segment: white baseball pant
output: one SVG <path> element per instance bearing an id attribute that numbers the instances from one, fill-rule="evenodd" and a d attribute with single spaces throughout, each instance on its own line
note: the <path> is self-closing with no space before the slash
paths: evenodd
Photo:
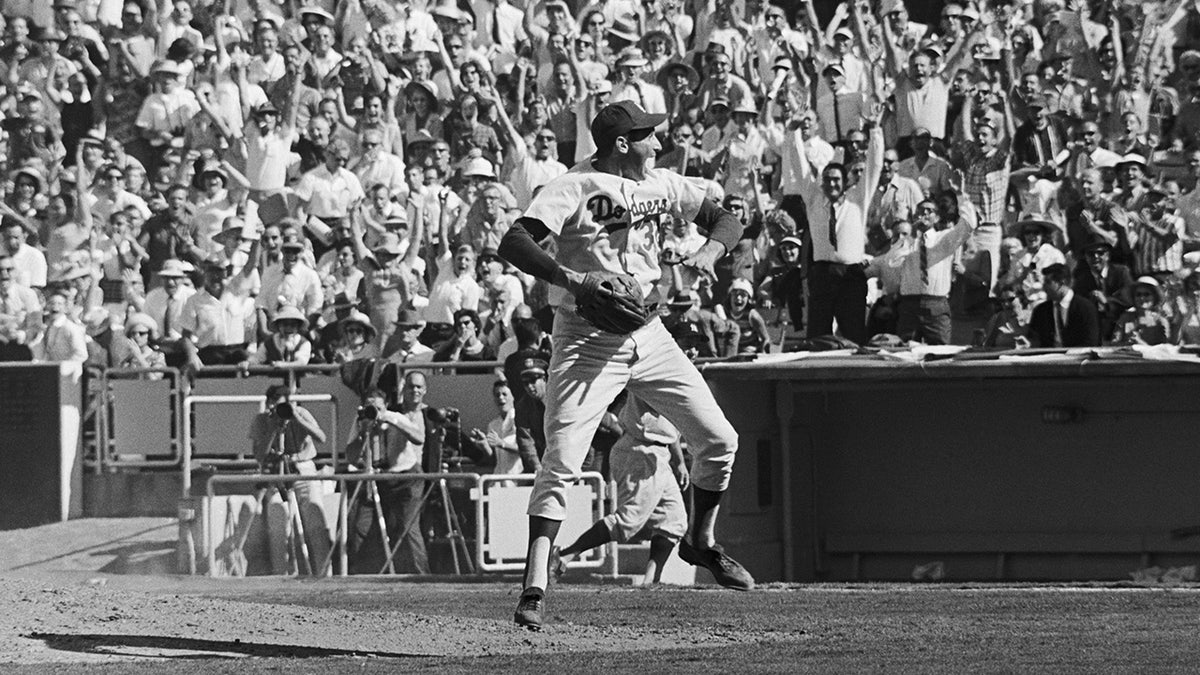
<path id="1" fill-rule="evenodd" d="M 657 317 L 628 336 L 608 334 L 590 325 L 571 309 L 560 307 L 555 319 L 552 354 L 545 397 L 545 430 L 547 446 L 532 492 L 527 515 L 562 521 L 566 515 L 566 487 L 580 470 L 595 433 L 608 406 L 626 388 L 676 425 L 693 456 L 692 485 L 710 491 L 724 491 L 728 487 L 738 443 L 737 432 L 722 413 L 705 381 Z"/>
<path id="2" fill-rule="evenodd" d="M 602 519 L 616 543 L 626 543 L 648 526 L 652 534 L 678 542 L 687 532 L 687 515 L 680 487 L 670 467 L 668 449 L 660 445 L 634 443 L 628 434 L 613 446 L 609 463 L 617 494 L 614 511 Z"/>

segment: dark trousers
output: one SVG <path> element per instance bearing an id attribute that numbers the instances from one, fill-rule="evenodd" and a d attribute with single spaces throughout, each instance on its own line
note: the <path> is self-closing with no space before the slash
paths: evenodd
<path id="1" fill-rule="evenodd" d="M 897 335 L 907 341 L 918 341 L 930 345 L 946 345 L 951 343 L 952 326 L 949 299 L 945 297 L 922 295 L 908 295 L 900 297 Z"/>
<path id="2" fill-rule="evenodd" d="M 861 265 L 846 265 L 822 261 L 813 261 L 809 275 L 809 323 L 806 335 L 811 338 L 832 334 L 835 318 L 842 337 L 861 345 L 866 343 L 866 304 L 867 282 L 864 269 Z"/>
<path id="3" fill-rule="evenodd" d="M 377 485 L 389 541 L 396 553 L 393 559 L 396 571 L 403 574 L 431 574 L 421 522 L 422 498 L 426 482 L 419 480 L 411 481 L 378 481 Z M 348 552 L 350 573 L 377 574 L 383 569 L 386 555 L 383 551 L 374 507 L 368 498 L 368 489 L 364 485 L 350 524 Z"/>

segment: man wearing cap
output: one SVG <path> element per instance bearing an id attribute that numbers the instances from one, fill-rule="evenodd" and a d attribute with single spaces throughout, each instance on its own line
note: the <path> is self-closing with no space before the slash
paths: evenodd
<path id="1" fill-rule="evenodd" d="M 285 240 L 281 246 L 281 262 L 276 265 L 270 265 L 262 272 L 262 289 L 256 301 L 260 314 L 260 326 L 267 326 L 280 306 L 291 305 L 299 308 L 307 316 L 319 313 L 323 306 L 324 291 L 319 275 L 300 259 L 305 250 L 304 244 L 294 240 Z"/>
<path id="2" fill-rule="evenodd" d="M 247 122 L 243 130 L 246 164 L 244 175 L 249 183 L 251 198 L 260 204 L 271 194 L 282 190 L 286 184 L 288 166 L 291 162 L 291 146 L 300 139 L 295 127 L 298 105 L 289 105 L 290 115 L 282 120 L 280 112 L 269 100 L 256 108 L 245 107 Z"/>
<path id="3" fill-rule="evenodd" d="M 151 317 L 159 327 L 162 340 L 169 342 L 177 340 L 182 336 L 182 314 L 185 303 L 197 291 L 190 285 L 183 282 L 187 276 L 183 262 L 177 259 L 171 259 L 164 262 L 157 275 L 162 284 L 148 291 L 143 299 L 134 295 L 133 302 L 135 308 Z"/>
<path id="4" fill-rule="evenodd" d="M 190 296 L 184 304 L 180 318 L 181 333 L 184 339 L 183 344 L 192 366 L 205 365 L 235 365 L 248 359 L 247 345 L 253 341 L 255 315 L 254 300 L 232 292 L 227 288 L 228 271 L 222 264 L 207 261 L 203 266 L 204 274 L 204 287 Z"/>
<path id="5" fill-rule="evenodd" d="M 867 91 L 870 85 L 866 66 L 861 58 L 855 54 L 854 33 L 848 26 L 841 26 L 833 33 L 832 44 L 828 44 L 816 56 L 816 63 L 821 73 L 828 65 L 837 64 L 841 67 L 845 75 L 847 88 L 856 91 Z M 816 19 L 816 13 L 812 6 L 812 0 L 805 0 L 805 5 L 813 27 L 821 25 Z M 823 88 L 828 86 L 823 80 L 818 86 Z M 818 35 L 824 38 L 818 31 Z"/>
<path id="6" fill-rule="evenodd" d="M 183 77 L 178 65 L 171 61 L 165 60 L 159 62 L 153 69 L 152 77 L 159 86 L 158 90 L 147 97 L 138 114 L 135 124 L 141 131 L 143 137 L 154 148 L 161 149 L 168 145 L 174 138 L 182 138 L 185 128 L 193 116 L 200 112 L 200 106 L 193 91 L 184 86 Z"/>
<path id="7" fill-rule="evenodd" d="M 753 577 L 716 545 L 714 529 L 718 505 L 729 483 L 738 435 L 719 408 L 706 383 L 655 316 L 628 335 L 600 331 L 576 313 L 574 299 L 583 295 L 603 270 L 630 275 L 650 304 L 660 300 L 657 284 L 662 275 L 657 230 L 660 219 L 673 216 L 694 221 L 710 234 L 708 243 L 682 263 L 711 274 L 712 264 L 731 250 L 740 238 L 742 227 L 736 216 L 705 199 L 704 189 L 670 170 L 648 168 L 661 146 L 653 132 L 666 116 L 647 114 L 630 100 L 606 105 L 591 124 L 596 155 L 544 187 L 502 242 L 499 254 L 526 273 L 550 283 L 560 303 L 553 328 L 556 344 L 545 395 L 547 448 L 528 507 L 530 531 L 525 585 L 514 619 L 518 625 L 540 630 L 545 592 L 548 585 L 550 550 L 566 511 L 566 487 L 585 462 L 587 449 L 579 440 L 593 437 L 604 411 L 626 386 L 661 412 L 687 436 L 699 468 L 694 476 L 695 528 L 680 549 L 683 560 L 708 568 L 727 587 L 747 589 L 753 586 Z M 537 244 L 554 238 L 557 259 Z"/>
<path id="8" fill-rule="evenodd" d="M 1096 306 L 1099 318 L 1101 336 L 1103 340 L 1110 340 L 1118 317 L 1133 304 L 1131 292 L 1134 281 L 1132 274 L 1127 266 L 1110 262 L 1112 246 L 1101 237 L 1092 237 L 1082 247 L 1086 261 L 1085 265 L 1076 265 L 1073 276 L 1072 290 L 1083 297 L 1091 299 Z"/>
<path id="9" fill-rule="evenodd" d="M 521 395 L 517 396 L 514 412 L 514 421 L 518 451 L 525 473 L 532 473 L 539 470 L 546 448 L 546 433 L 545 429 L 547 372 L 548 362 L 537 358 L 527 358 L 522 362 L 520 373 Z"/>
<path id="10" fill-rule="evenodd" d="M 624 49 L 618 54 L 616 65 L 616 81 L 608 101 L 629 100 L 635 102 L 644 110 L 651 113 L 667 113 L 667 108 L 664 94 L 661 88 L 644 80 L 642 74 L 649 63 L 639 48 L 631 46 Z"/>
<path id="11" fill-rule="evenodd" d="M 845 69 L 839 63 L 831 63 L 822 70 L 823 81 L 827 86 L 820 88 L 816 104 L 816 109 L 821 128 L 821 136 L 836 146 L 844 142 L 851 132 L 860 129 L 862 117 L 866 109 L 866 99 L 863 93 L 848 86 Z"/>

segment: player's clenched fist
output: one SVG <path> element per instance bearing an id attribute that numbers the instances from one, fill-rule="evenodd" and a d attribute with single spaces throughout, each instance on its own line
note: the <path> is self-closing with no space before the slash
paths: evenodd
<path id="1" fill-rule="evenodd" d="M 607 332 L 619 334 L 627 334 L 645 325 L 651 314 L 646 306 L 640 286 L 631 275 L 603 272 L 587 272 L 573 289 L 575 295 L 577 313 L 591 324 Z"/>

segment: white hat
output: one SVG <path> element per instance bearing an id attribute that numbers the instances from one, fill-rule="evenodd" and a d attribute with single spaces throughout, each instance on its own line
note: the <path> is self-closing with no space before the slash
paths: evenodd
<path id="1" fill-rule="evenodd" d="M 481 157 L 477 157 L 468 160 L 465 164 L 462 171 L 463 177 L 483 177 L 491 179 L 495 179 L 495 174 L 493 166 L 491 162 L 485 158 Z"/>

